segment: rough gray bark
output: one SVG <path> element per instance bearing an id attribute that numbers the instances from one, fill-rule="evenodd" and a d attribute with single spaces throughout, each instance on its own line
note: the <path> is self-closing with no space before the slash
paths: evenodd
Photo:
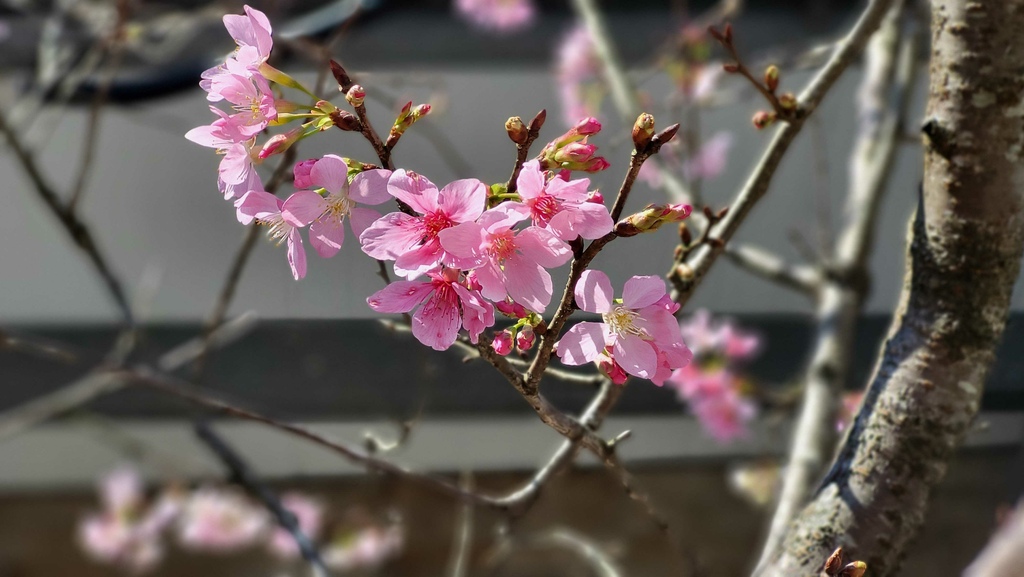
<path id="1" fill-rule="evenodd" d="M 773 577 L 816 577 L 828 555 L 841 544 L 852 558 L 866 561 L 873 577 L 893 574 L 910 540 L 922 523 L 930 490 L 944 475 L 947 463 L 977 413 L 982 387 L 1003 330 L 1024 244 L 1024 163 L 1024 36 L 1024 0 L 982 3 L 963 0 L 936 0 L 932 6 L 932 46 L 929 99 L 925 127 L 924 179 L 920 204 L 913 226 L 902 299 L 861 410 L 819 492 L 789 528 L 781 552 L 772 559 L 763 575 Z"/>

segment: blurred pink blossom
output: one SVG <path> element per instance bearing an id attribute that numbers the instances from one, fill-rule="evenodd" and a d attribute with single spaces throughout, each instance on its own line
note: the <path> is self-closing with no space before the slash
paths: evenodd
<path id="1" fill-rule="evenodd" d="M 733 137 L 731 133 L 724 131 L 719 131 L 702 145 L 700 149 L 690 156 L 684 164 L 684 173 L 688 180 L 710 180 L 715 178 L 723 172 L 727 164 L 729 152 L 733 144 Z"/>
<path id="2" fill-rule="evenodd" d="M 312 541 L 318 540 L 322 529 L 324 513 L 323 503 L 298 492 L 291 492 L 281 495 L 281 502 L 285 509 L 294 515 L 303 534 Z M 268 546 L 271 552 L 279 557 L 288 559 L 297 557 L 300 553 L 294 538 L 288 531 L 280 527 L 275 527 L 268 541 Z"/>
<path id="3" fill-rule="evenodd" d="M 565 34 L 558 46 L 556 56 L 556 75 L 563 111 L 563 117 L 567 124 L 573 124 L 580 118 L 596 115 L 598 107 L 589 94 L 588 84 L 598 79 L 599 63 L 591 36 L 586 27 L 580 25 L 572 29 Z"/>
<path id="4" fill-rule="evenodd" d="M 339 571 L 348 571 L 361 568 L 370 569 L 377 567 L 398 554 L 404 545 L 404 530 L 398 524 L 387 527 L 372 527 L 349 533 L 343 533 L 335 537 L 321 551 L 325 563 L 329 568 Z"/>
<path id="5" fill-rule="evenodd" d="M 209 487 L 203 487 L 194 491 L 185 503 L 178 524 L 178 538 L 183 547 L 194 550 L 225 552 L 238 550 L 254 545 L 265 536 L 270 527 L 269 518 L 263 510 L 253 504 L 241 494 L 233 490 Z"/>
<path id="6" fill-rule="evenodd" d="M 484 29 L 506 33 L 520 30 L 532 24 L 536 17 L 536 7 L 533 0 L 455 0 L 455 7 L 459 15 L 471 23 Z"/>

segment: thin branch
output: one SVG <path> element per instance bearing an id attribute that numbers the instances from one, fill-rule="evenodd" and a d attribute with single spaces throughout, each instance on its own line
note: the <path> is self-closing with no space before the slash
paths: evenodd
<path id="1" fill-rule="evenodd" d="M 596 577 L 620 577 L 624 574 L 609 554 L 589 538 L 580 533 L 567 528 L 553 528 L 539 533 L 522 537 L 507 537 L 492 554 L 487 562 L 492 572 L 512 557 L 517 549 L 530 548 L 545 549 L 553 547 L 563 549 L 574 554 L 591 568 Z"/>
<path id="2" fill-rule="evenodd" d="M 542 108 L 535 116 L 528 125 L 526 139 L 521 143 L 516 143 L 517 155 L 512 172 L 506 184 L 506 192 L 511 193 L 516 192 L 518 184 L 518 178 L 522 168 L 529 156 L 529 151 L 532 145 L 539 136 L 540 131 L 546 119 L 546 110 Z"/>
<path id="3" fill-rule="evenodd" d="M 768 190 L 776 170 L 790 145 L 799 133 L 807 117 L 812 114 L 837 79 L 862 51 L 868 40 L 878 27 L 894 0 L 872 0 L 848 35 L 840 42 L 828 62 L 810 83 L 798 99 L 798 113 L 778 129 L 759 163 L 753 171 L 725 217 L 713 228 L 711 238 L 716 242 L 704 244 L 688 256 L 685 262 L 676 260 L 668 276 L 674 287 L 674 299 L 682 305 L 686 303 L 752 209 Z"/>
<path id="4" fill-rule="evenodd" d="M 0 329 L 0 349 L 6 349 L 64 363 L 73 363 L 79 361 L 79 355 L 70 349 L 45 340 L 12 334 Z"/>
<path id="5" fill-rule="evenodd" d="M 259 500 L 274 517 L 277 523 L 290 534 L 303 558 L 309 563 L 316 577 L 329 577 L 331 573 L 325 564 L 316 546 L 302 530 L 296 517 L 291 511 L 287 510 L 279 498 L 256 474 L 237 452 L 206 423 L 198 422 L 195 426 L 196 434 L 229 470 L 231 474 L 231 480 L 245 489 L 250 495 Z"/>
<path id="6" fill-rule="evenodd" d="M 812 297 L 816 295 L 822 281 L 821 276 L 817 270 L 807 265 L 794 265 L 787 262 L 779 256 L 759 247 L 734 243 L 730 243 L 725 250 L 725 254 L 733 264 L 755 275 Z"/>
<path id="7" fill-rule="evenodd" d="M 99 249 L 87 225 L 78 218 L 61 200 L 58 194 L 46 180 L 36 164 L 33 157 L 20 141 L 16 132 L 7 122 L 3 114 L 0 114 L 0 130 L 5 136 L 14 153 L 38 195 L 57 219 L 76 246 L 85 253 L 92 265 L 103 281 L 112 298 L 119 309 L 126 325 L 130 326 L 134 324 L 131 306 L 121 283 L 108 264 L 106 259 Z"/>
<path id="8" fill-rule="evenodd" d="M 473 530 L 473 506 L 468 502 L 462 504 L 455 524 L 456 528 L 451 556 L 449 561 L 447 574 L 451 577 L 463 577 L 467 575 L 472 550 Z M 472 474 L 465 473 L 461 485 L 465 490 L 470 491 L 473 487 Z"/>

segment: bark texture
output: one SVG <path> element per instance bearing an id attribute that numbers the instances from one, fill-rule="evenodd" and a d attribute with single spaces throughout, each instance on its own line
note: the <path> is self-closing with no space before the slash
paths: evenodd
<path id="1" fill-rule="evenodd" d="M 913 223 L 903 295 L 862 408 L 819 491 L 790 527 L 780 552 L 769 562 L 763 575 L 774 577 L 817 577 L 828 555 L 841 544 L 851 558 L 867 561 L 871 577 L 893 575 L 908 543 L 923 522 L 930 489 L 942 479 L 949 460 L 977 413 L 983 385 L 1005 325 L 1012 288 L 1018 274 L 1024 239 L 1022 208 L 1024 201 L 1024 35 L 1024 0 L 980 3 L 961 0 L 937 0 L 932 3 L 932 46 L 929 99 L 924 128 L 925 157 L 921 201 Z"/>

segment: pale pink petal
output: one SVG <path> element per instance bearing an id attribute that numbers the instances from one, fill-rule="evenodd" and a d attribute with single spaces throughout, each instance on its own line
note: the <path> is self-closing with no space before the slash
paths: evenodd
<path id="1" fill-rule="evenodd" d="M 317 187 L 322 187 L 331 193 L 338 194 L 348 186 L 348 177 L 347 175 L 348 167 L 344 160 L 336 155 L 328 154 L 315 163 L 310 171 L 310 179 L 313 185 Z"/>
<path id="2" fill-rule="evenodd" d="M 502 203 L 496 207 L 486 211 L 481 214 L 477 221 L 483 228 L 492 233 L 506 230 L 512 227 L 517 223 L 530 217 L 529 210 L 525 214 L 517 207 L 518 203 Z"/>
<path id="3" fill-rule="evenodd" d="M 531 208 L 522 202 L 506 201 L 499 205 L 506 214 L 509 219 L 515 218 L 514 222 L 518 222 L 530 218 L 532 214 Z"/>
<path id="4" fill-rule="evenodd" d="M 344 228 L 342 222 L 336 219 L 331 218 L 322 221 L 318 220 L 312 223 L 309 228 L 309 239 L 311 245 L 322 258 L 329 258 L 334 256 L 340 249 L 344 240 Z"/>
<path id="5" fill-rule="evenodd" d="M 300 280 L 306 275 L 307 269 L 306 257 L 301 237 L 297 228 L 293 228 L 289 233 L 287 240 L 287 258 L 295 280 Z"/>
<path id="6" fill-rule="evenodd" d="M 604 272 L 591 269 L 583 272 L 574 292 L 576 303 L 583 311 L 594 313 L 603 313 L 608 312 L 612 309 L 614 297 L 610 280 Z"/>
<path id="7" fill-rule="evenodd" d="M 441 189 L 438 198 L 438 204 L 441 210 L 452 220 L 456 222 L 464 222 L 476 220 L 484 210 L 487 197 L 487 187 L 481 181 L 474 179 L 464 179 L 453 181 Z"/>
<path id="8" fill-rule="evenodd" d="M 658 302 L 666 293 L 665 282 L 661 277 L 651 275 L 649 276 L 635 276 L 626 281 L 623 292 L 622 298 L 624 306 L 631 309 L 638 309 L 646 307 Z"/>
<path id="9" fill-rule="evenodd" d="M 414 210 L 422 214 L 434 213 L 438 208 L 438 190 L 432 182 L 420 175 L 400 169 L 393 172 L 388 181 L 388 192 L 393 196 L 404 202 Z"/>
<path id="10" fill-rule="evenodd" d="M 434 289 L 432 283 L 419 281 L 395 281 L 367 298 L 367 303 L 374 311 L 382 313 L 405 313 L 410 311 L 425 299 Z"/>
<path id="11" fill-rule="evenodd" d="M 569 329 L 556 345 L 556 353 L 564 364 L 571 365 L 581 365 L 594 361 L 606 347 L 604 324 L 595 322 L 580 322 Z"/>
<path id="12" fill-rule="evenodd" d="M 544 193 L 545 185 L 545 176 L 539 165 L 539 161 L 535 160 L 530 160 L 524 164 L 517 180 L 517 193 L 524 199 L 530 199 L 538 197 Z"/>
<path id="13" fill-rule="evenodd" d="M 553 178 L 547 185 L 546 193 L 566 202 L 578 203 L 582 203 L 587 201 L 590 182 L 588 178 L 576 179 L 569 181 L 559 178 Z"/>
<path id="14" fill-rule="evenodd" d="M 481 292 L 484 297 L 495 302 L 503 301 L 507 295 L 503 277 L 500 269 L 492 263 L 488 262 L 474 271 L 477 279 L 481 286 Z"/>
<path id="15" fill-rule="evenodd" d="M 243 195 L 237 205 L 238 212 L 242 215 L 252 218 L 259 219 L 265 219 L 269 217 L 280 213 L 282 204 L 280 199 L 269 193 L 259 190 L 252 190 Z"/>
<path id="16" fill-rule="evenodd" d="M 493 325 L 495 321 L 493 306 L 487 302 L 475 291 L 472 291 L 454 282 L 451 286 L 459 297 L 462 305 L 463 326 L 468 332 L 471 342 L 477 343 L 479 335 L 484 329 Z"/>
<path id="17" fill-rule="evenodd" d="M 631 334 L 619 334 L 613 347 L 614 359 L 629 374 L 642 378 L 649 379 L 654 376 L 658 368 L 658 361 L 657 354 L 653 346 L 639 337 Z"/>
<path id="18" fill-rule="evenodd" d="M 554 236 L 551 232 L 532 225 L 521 231 L 516 237 L 516 243 L 525 257 L 546 268 L 551 268 L 563 265 L 572 257 L 572 251 L 568 244 Z"/>
<path id="19" fill-rule="evenodd" d="M 422 343 L 436 350 L 446 350 L 456 341 L 460 324 L 460 312 L 455 298 L 450 299 L 444 298 L 440 291 L 436 291 L 432 297 L 414 314 L 412 319 L 413 323 L 412 330 L 414 336 Z"/>
<path id="20" fill-rule="evenodd" d="M 392 172 L 385 169 L 378 169 L 361 172 L 354 177 L 350 185 L 349 196 L 354 200 L 362 204 L 375 205 L 384 203 L 392 198 L 388 191 L 388 182 Z"/>
<path id="21" fill-rule="evenodd" d="M 549 274 L 542 266 L 519 255 L 514 255 L 505 260 L 505 288 L 512 299 L 535 312 L 542 313 L 550 302 L 553 290 L 552 280 Z"/>
<path id="22" fill-rule="evenodd" d="M 372 258 L 380 260 L 392 260 L 410 250 L 422 241 L 423 235 L 421 219 L 399 212 L 394 212 L 386 215 L 374 222 L 359 235 L 362 251 Z"/>
<path id="23" fill-rule="evenodd" d="M 295 192 L 284 201 L 281 210 L 282 217 L 290 224 L 297 227 L 305 227 L 320 217 L 327 208 L 327 201 L 318 193 L 307 190 Z"/>
<path id="24" fill-rule="evenodd" d="M 247 176 L 249 171 L 252 170 L 252 160 L 249 154 L 248 148 L 243 144 L 239 143 L 227 148 L 225 153 L 221 160 L 218 170 L 219 176 L 225 183 L 232 184 L 236 184 L 242 182 Z"/>
<path id="25" fill-rule="evenodd" d="M 436 267 L 444 256 L 444 252 L 439 242 L 435 238 L 414 249 L 399 255 L 395 262 L 394 268 L 397 274 L 406 278 L 414 278 L 423 274 Z"/>
<path id="26" fill-rule="evenodd" d="M 247 5 L 244 8 L 247 15 L 251 20 L 255 42 L 249 44 L 257 47 L 261 55 L 265 56 L 270 54 L 272 47 L 272 30 L 270 22 L 266 15 L 262 12 Z"/>
<path id="27" fill-rule="evenodd" d="M 354 234 L 358 239 L 366 229 L 381 217 L 380 213 L 374 210 L 365 208 L 356 207 L 349 210 L 349 220 Z"/>
<path id="28" fill-rule="evenodd" d="M 607 208 L 603 204 L 584 202 L 578 205 L 567 207 L 554 216 L 549 223 L 549 228 L 555 235 L 564 240 L 574 240 L 577 236 L 587 239 L 597 239 L 612 231 L 614 224 Z"/>
<path id="29" fill-rule="evenodd" d="M 466 222 L 441 231 L 438 235 L 439 241 L 446 252 L 461 259 L 479 259 L 483 258 L 485 232 L 481 225 L 474 222 Z"/>

